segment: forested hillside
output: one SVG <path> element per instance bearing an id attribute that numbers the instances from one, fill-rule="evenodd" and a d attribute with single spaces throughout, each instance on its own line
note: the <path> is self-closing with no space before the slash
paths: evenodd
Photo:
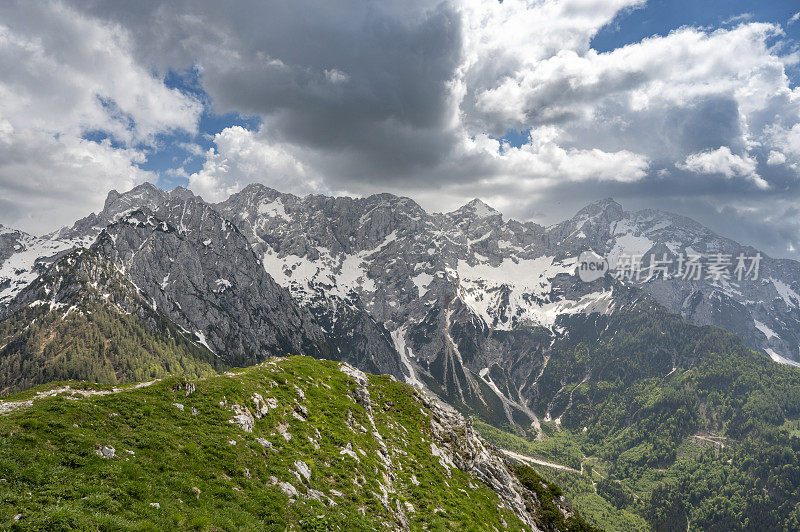
<path id="1" fill-rule="evenodd" d="M 26 389 L 37 384 L 71 379 L 105 383 L 119 383 L 163 377 L 167 375 L 206 376 L 226 367 L 211 351 L 196 342 L 192 334 L 181 330 L 148 304 L 135 287 L 108 263 L 91 250 L 79 249 L 63 257 L 21 293 L 4 313 L 0 322 L 0 394 Z"/>
<path id="2" fill-rule="evenodd" d="M 737 338 L 717 328 L 693 326 L 654 304 L 635 313 L 619 313 L 609 318 L 587 319 L 582 326 L 574 320 L 566 338 L 556 343 L 538 386 L 540 413 L 553 412 L 553 419 L 542 423 L 541 432 L 514 435 L 512 426 L 505 431 L 481 424 L 482 433 L 500 446 L 567 466 L 576 471 L 537 467 L 540 472 L 563 487 L 569 499 L 598 525 L 611 529 L 651 527 L 657 530 L 713 529 L 722 530 L 794 530 L 800 527 L 800 380 L 800 369 L 779 365 L 743 346 Z"/>

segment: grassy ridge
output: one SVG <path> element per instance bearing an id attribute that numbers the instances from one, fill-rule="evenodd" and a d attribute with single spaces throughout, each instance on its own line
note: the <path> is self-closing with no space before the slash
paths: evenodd
<path id="1" fill-rule="evenodd" d="M 294 357 L 237 372 L 196 381 L 194 389 L 181 378 L 169 378 L 141 388 L 77 399 L 66 392 L 58 396 L 34 400 L 32 405 L 0 417 L 0 526 L 18 529 L 156 530 L 181 529 L 321 530 L 325 529 L 362 530 L 398 527 L 398 509 L 402 509 L 412 529 L 448 530 L 523 529 L 512 511 L 501 507 L 496 493 L 460 470 L 443 467 L 431 453 L 429 413 L 422 408 L 410 388 L 385 377 L 369 377 L 375 422 L 396 466 L 394 482 L 388 482 L 378 451 L 379 445 L 371 433 L 366 413 L 351 397 L 355 385 L 334 363 Z M 231 421 L 236 405 L 254 407 L 253 394 L 257 393 L 276 404 L 247 432 Z M 113 446 L 115 458 L 101 458 L 96 450 Z M 30 399 L 33 391 L 6 400 Z M 101 386 L 89 386 L 97 391 L 109 390 Z"/>

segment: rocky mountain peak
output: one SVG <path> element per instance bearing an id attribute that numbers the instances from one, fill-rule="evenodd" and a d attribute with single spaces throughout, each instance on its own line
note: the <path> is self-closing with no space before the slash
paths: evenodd
<path id="1" fill-rule="evenodd" d="M 110 191 L 106 199 L 103 210 L 98 214 L 104 218 L 111 219 L 117 215 L 128 210 L 145 206 L 153 208 L 166 198 L 166 193 L 149 182 L 145 182 L 124 193 L 120 193 L 115 190 Z"/>
<path id="2" fill-rule="evenodd" d="M 613 221 L 621 219 L 624 214 L 623 206 L 612 198 L 606 198 L 589 204 L 577 213 L 574 219 L 601 219 L 604 221 Z"/>
<path id="3" fill-rule="evenodd" d="M 453 217 L 461 217 L 466 216 L 474 218 L 488 218 L 503 215 L 501 213 L 478 198 L 477 197 L 455 211 L 447 214 Z"/>
<path id="4" fill-rule="evenodd" d="M 231 214 L 235 213 L 255 217 L 267 213 L 277 213 L 283 210 L 285 204 L 293 204 L 302 200 L 292 194 L 285 194 L 258 183 L 252 183 L 223 201 L 214 205 L 217 210 L 232 218 Z"/>
<path id="5" fill-rule="evenodd" d="M 177 186 L 168 193 L 168 197 L 171 199 L 181 199 L 183 200 L 194 199 L 198 197 L 193 192 L 186 188 L 181 186 Z"/>
<path id="6" fill-rule="evenodd" d="M 284 195 L 284 193 L 260 183 L 250 183 L 239 192 L 237 194 L 245 196 L 268 196 L 272 198 L 279 196 Z"/>
<path id="7" fill-rule="evenodd" d="M 103 209 L 98 213 L 93 213 L 77 221 L 70 227 L 65 227 L 47 236 L 52 239 L 67 240 L 81 240 L 83 244 L 94 239 L 104 227 L 120 218 L 131 211 L 142 208 L 153 210 L 160 204 L 168 198 L 168 194 L 149 182 L 145 182 L 124 193 L 112 190 L 108 193 Z"/>

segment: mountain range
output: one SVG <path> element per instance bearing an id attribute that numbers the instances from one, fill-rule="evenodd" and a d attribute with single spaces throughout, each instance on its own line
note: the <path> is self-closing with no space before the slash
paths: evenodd
<path id="1" fill-rule="evenodd" d="M 555 413 L 535 410 L 523 391 L 536 385 L 546 366 L 546 349 L 524 370 L 509 374 L 509 362 L 568 333 L 563 324 L 578 315 L 611 315 L 637 301 L 628 291 L 633 287 L 693 324 L 721 326 L 780 363 L 800 364 L 800 263 L 761 255 L 757 279 L 640 276 L 619 281 L 608 276 L 583 284 L 575 274 L 580 253 L 589 249 L 617 264 L 625 256 L 640 256 L 646 272 L 649 257 L 667 258 L 674 264 L 680 255 L 755 257 L 758 251 L 725 238 L 684 217 L 652 210 L 629 213 L 611 199 L 591 204 L 566 221 L 549 227 L 509 220 L 478 199 L 449 214 L 428 214 L 411 199 L 384 194 L 361 198 L 291 195 L 253 184 L 215 206 L 179 187 L 169 193 L 146 183 L 126 193 L 110 192 L 103 210 L 50 235 L 39 238 L 6 228 L 0 229 L 0 307 L 5 316 L 21 305 L 13 298 L 71 249 L 90 247 L 133 283 L 153 307 L 231 365 L 250 365 L 274 354 L 309 354 L 346 361 L 366 371 L 391 374 L 411 384 L 428 387 L 449 400 L 486 413 L 491 418 L 530 422 Z"/>
<path id="2" fill-rule="evenodd" d="M 477 199 L 452 212 L 429 214 L 411 199 L 384 194 L 361 198 L 290 195 L 252 184 L 219 204 L 209 204 L 183 187 L 167 192 L 146 183 L 126 193 L 110 192 L 103 210 L 51 234 L 38 237 L 0 227 L 0 391 L 5 394 L 58 380 L 73 379 L 119 384 L 177 375 L 194 380 L 239 367 L 260 365 L 274 356 L 303 355 L 338 361 L 368 373 L 386 374 L 432 395 L 479 421 L 486 436 L 564 463 L 577 478 L 557 478 L 575 489 L 568 493 L 595 524 L 613 528 L 638 528 L 645 514 L 651 528 L 677 520 L 701 528 L 728 522 L 744 528 L 755 519 L 780 529 L 800 518 L 793 509 L 800 495 L 785 458 L 797 444 L 790 436 L 800 412 L 800 296 L 800 263 L 770 256 L 717 235 L 688 218 L 653 210 L 627 212 L 610 198 L 591 204 L 566 221 L 548 227 L 509 219 Z M 727 489 L 742 499 L 740 506 L 709 509 L 705 493 L 718 487 L 710 480 L 700 495 L 684 483 L 705 466 L 728 471 L 742 481 Z M 587 251 L 602 259 L 611 272 L 585 282 L 579 273 Z M 759 501 L 759 489 L 768 489 L 770 502 Z M 702 442 L 711 442 L 713 456 L 702 450 Z M 700 274 L 685 274 L 691 263 Z M 747 272 L 735 270 L 744 259 Z"/>

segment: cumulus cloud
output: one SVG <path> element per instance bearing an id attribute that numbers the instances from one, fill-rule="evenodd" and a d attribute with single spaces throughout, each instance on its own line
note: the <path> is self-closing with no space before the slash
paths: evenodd
<path id="1" fill-rule="evenodd" d="M 684 162 L 676 165 L 680 168 L 699 174 L 721 174 L 728 178 L 743 177 L 752 181 L 760 188 L 768 188 L 769 184 L 756 173 L 756 161 L 749 157 L 733 154 L 726 145 L 715 150 L 692 154 L 688 156 Z"/>
<path id="2" fill-rule="evenodd" d="M 768 155 L 767 164 L 772 166 L 784 164 L 786 162 L 786 158 L 784 154 L 780 152 L 775 150 L 771 150 Z"/>
<path id="3" fill-rule="evenodd" d="M 175 129 L 196 130 L 197 119 L 202 109 L 200 103 L 174 89 L 169 89 L 144 66 L 132 57 L 130 38 L 124 28 L 96 20 L 54 3 L 19 4 L 12 2 L 0 7 L 0 69 L 4 72 L 0 82 L 2 115 L 8 120 L 46 131 L 77 133 L 87 130 L 101 130 L 111 134 L 118 140 L 129 143 L 151 140 L 158 133 Z"/>
<path id="4" fill-rule="evenodd" d="M 222 201 L 248 184 L 256 182 L 262 183 L 281 191 L 300 195 L 323 192 L 321 180 L 313 175 L 305 166 L 283 147 L 268 140 L 264 134 L 248 130 L 240 126 L 233 126 L 225 129 L 214 137 L 215 146 L 208 151 L 202 170 L 187 176 L 192 189 L 208 201 L 217 202 Z"/>
<path id="5" fill-rule="evenodd" d="M 460 105 L 472 127 L 488 129 L 490 133 L 501 135 L 509 128 L 524 129 L 532 125 L 567 121 L 578 117 L 582 112 L 560 105 L 562 98 L 550 101 L 549 97 L 572 92 L 569 78 L 575 72 L 571 60 L 583 61 L 583 57 L 593 52 L 589 45 L 592 37 L 622 11 L 644 5 L 643 0 L 572 0 L 529 3 L 522 0 L 495 2 L 468 0 L 460 5 L 467 29 L 465 41 L 465 61 L 460 70 L 458 80 L 463 96 Z"/>
<path id="6" fill-rule="evenodd" d="M 563 148 L 559 142 L 559 129 L 551 126 L 545 126 L 532 131 L 528 142 L 518 147 L 514 147 L 484 135 L 466 140 L 463 148 L 465 160 L 472 157 L 482 158 L 489 161 L 493 170 L 487 180 L 487 184 L 502 181 L 516 182 L 521 188 L 535 189 L 543 184 L 571 181 L 580 182 L 591 180 L 604 181 L 635 182 L 645 177 L 649 164 L 646 157 L 624 150 L 609 152 L 596 149 Z"/>
<path id="7" fill-rule="evenodd" d="M 522 66 L 475 93 L 473 100 L 476 112 L 487 126 L 499 132 L 509 125 L 519 129 L 535 124 L 558 123 L 576 136 L 576 143 L 645 151 L 651 159 L 667 158 L 679 160 L 700 147 L 697 143 L 721 141 L 737 149 L 761 138 L 765 132 L 757 129 L 762 118 L 758 113 L 781 106 L 797 121 L 798 105 L 793 100 L 783 70 L 797 58 L 777 56 L 768 47 L 768 40 L 782 34 L 779 27 L 767 24 L 746 24 L 733 29 L 710 32 L 692 28 L 683 28 L 663 37 L 655 37 L 608 52 L 564 50 Z M 698 111 L 717 116 L 705 116 L 699 136 L 693 119 Z M 665 117 L 675 117 L 672 123 L 663 121 Z"/>
<path id="8" fill-rule="evenodd" d="M 770 145 L 776 147 L 784 157 L 784 162 L 788 162 L 796 167 L 800 161 L 800 123 L 794 123 L 789 127 L 779 124 L 773 124 L 767 127 Z M 796 97 L 800 99 L 800 90 L 795 89 Z"/>

